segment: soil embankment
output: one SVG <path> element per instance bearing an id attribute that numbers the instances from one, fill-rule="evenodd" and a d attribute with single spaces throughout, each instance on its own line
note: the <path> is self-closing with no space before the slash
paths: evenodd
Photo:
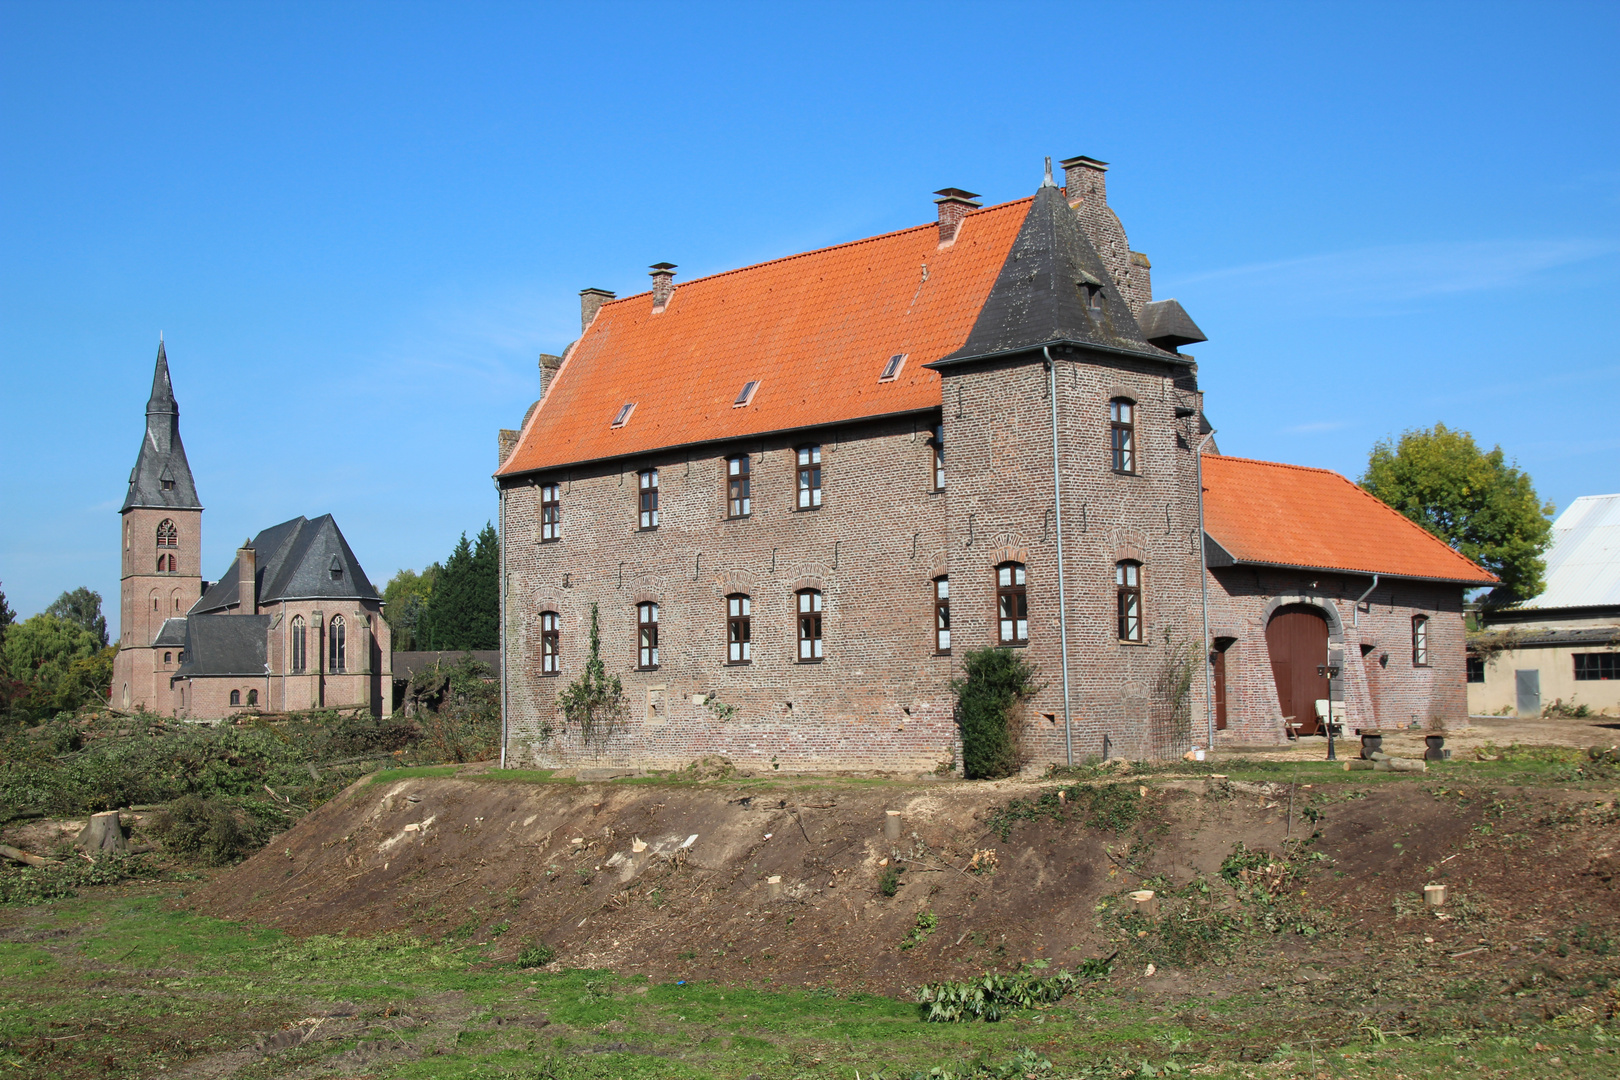
<path id="1" fill-rule="evenodd" d="M 194 910 L 312 933 L 410 932 L 521 947 L 543 941 L 565 967 L 601 967 L 653 977 L 900 991 L 925 981 L 965 977 L 1046 957 L 1058 968 L 1122 949 L 1130 960 L 1137 932 L 1119 916 L 1146 877 L 1184 885 L 1201 874 L 1228 907 L 1271 879 L 1271 905 L 1351 932 L 1335 938 L 1337 953 L 1306 957 L 1314 939 L 1287 928 L 1242 938 L 1249 959 L 1363 968 L 1362 945 L 1409 944 L 1439 958 L 1473 949 L 1469 965 L 1567 931 L 1572 918 L 1598 928 L 1620 926 L 1615 847 L 1620 831 L 1612 794 L 1566 789 L 1491 789 L 1423 778 L 1403 783 L 1270 785 L 1125 777 L 1056 802 L 1052 784 L 796 782 L 626 783 L 525 782 L 491 774 L 458 778 L 410 778 L 358 784 L 187 901 Z M 1219 873 L 1239 844 L 1260 856 L 1255 876 L 1234 890 Z M 1452 908 L 1425 910 L 1421 890 L 1429 882 L 1449 885 Z M 1227 977 L 1213 971 L 1180 983 L 1183 992 L 1218 992 Z M 1167 991 L 1184 976 L 1163 969 L 1153 985 Z M 884 836 L 888 811 L 900 812 L 899 839 Z"/>

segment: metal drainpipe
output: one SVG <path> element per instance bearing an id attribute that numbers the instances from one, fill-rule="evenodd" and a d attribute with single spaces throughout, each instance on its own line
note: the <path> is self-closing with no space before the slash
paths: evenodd
<path id="1" fill-rule="evenodd" d="M 504 770 L 507 766 L 508 720 L 508 680 L 506 611 L 507 607 L 507 565 L 505 541 L 505 516 L 507 491 L 497 480 L 498 494 L 498 518 L 501 523 L 498 536 L 500 548 L 500 602 L 499 606 L 500 628 L 499 634 L 501 671 L 501 743 L 500 768 Z"/>
<path id="2" fill-rule="evenodd" d="M 1208 579 L 1207 556 L 1204 540 L 1204 489 L 1202 483 L 1202 462 L 1203 450 L 1215 433 L 1213 428 L 1198 445 L 1195 451 L 1198 492 L 1199 535 L 1197 539 L 1200 557 L 1203 631 L 1203 666 L 1205 673 L 1207 739 L 1207 749 L 1212 751 L 1215 734 L 1215 704 L 1213 700 L 1211 647 L 1212 643 L 1209 632 L 1208 603 Z"/>
<path id="3" fill-rule="evenodd" d="M 1049 393 L 1051 408 L 1054 490 L 1054 501 L 1058 563 L 1060 618 L 1060 640 L 1064 711 L 1064 726 L 1067 764 L 1072 767 L 1074 763 L 1072 741 L 1069 670 L 1067 641 L 1066 590 L 1061 501 L 1058 416 L 1056 396 L 1057 386 L 1054 364 L 1049 347 L 1042 347 L 1049 380 Z"/>
<path id="4" fill-rule="evenodd" d="M 1379 573 L 1373 573 L 1372 580 L 1367 590 L 1356 599 L 1353 604 L 1353 627 L 1359 627 L 1359 606 L 1371 593 L 1376 587 L 1379 581 Z"/>

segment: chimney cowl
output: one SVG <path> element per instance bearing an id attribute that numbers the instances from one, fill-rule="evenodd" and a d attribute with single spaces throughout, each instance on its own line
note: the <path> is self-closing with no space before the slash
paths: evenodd
<path id="1" fill-rule="evenodd" d="M 960 223 L 968 214 L 982 206 L 977 200 L 981 196 L 961 188 L 948 187 L 934 192 L 939 197 L 935 200 L 938 210 L 939 243 L 945 244 L 953 242 L 956 237 Z"/>
<path id="2" fill-rule="evenodd" d="M 582 332 L 588 327 L 601 307 L 607 302 L 616 298 L 616 294 L 612 291 L 595 287 L 583 289 L 580 293 L 581 307 L 581 326 Z"/>
<path id="3" fill-rule="evenodd" d="M 674 273 L 677 264 L 661 262 L 651 265 L 649 273 L 653 280 L 652 295 L 655 311 L 662 311 L 674 293 Z"/>

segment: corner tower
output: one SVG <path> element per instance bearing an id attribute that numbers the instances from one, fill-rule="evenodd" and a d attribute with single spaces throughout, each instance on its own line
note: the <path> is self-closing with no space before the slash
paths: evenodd
<path id="1" fill-rule="evenodd" d="M 121 512 L 120 650 L 115 661 L 111 706 L 123 709 L 144 708 L 173 715 L 175 705 L 170 699 L 169 674 L 179 667 L 186 613 L 201 594 L 200 537 L 202 509 L 179 433 L 178 413 L 164 345 L 160 342 L 146 415 L 145 431 Z"/>

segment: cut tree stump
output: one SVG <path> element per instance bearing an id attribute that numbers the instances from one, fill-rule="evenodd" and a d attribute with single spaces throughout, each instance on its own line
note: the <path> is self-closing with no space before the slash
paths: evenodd
<path id="1" fill-rule="evenodd" d="M 117 810 L 92 814 L 89 822 L 76 839 L 75 845 L 90 854 L 123 854 L 128 852 L 128 845 L 121 827 L 120 816 Z"/>

